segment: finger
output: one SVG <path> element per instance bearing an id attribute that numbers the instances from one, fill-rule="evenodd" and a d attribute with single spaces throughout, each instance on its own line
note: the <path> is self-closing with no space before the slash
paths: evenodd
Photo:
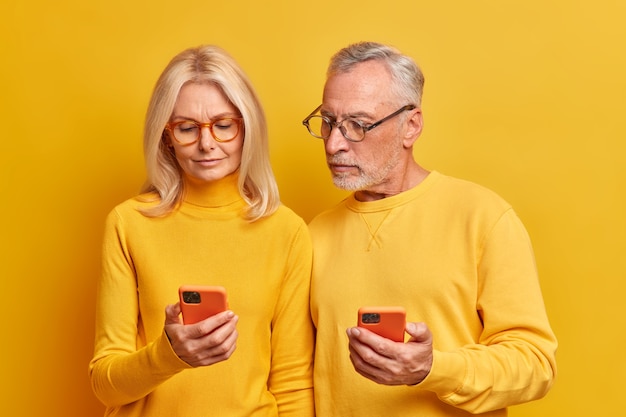
<path id="1" fill-rule="evenodd" d="M 236 315 L 231 321 L 224 324 L 208 334 L 203 334 L 198 337 L 193 337 L 189 334 L 196 334 L 197 326 L 193 325 L 185 326 L 186 335 L 186 342 L 184 347 L 185 355 L 194 357 L 198 360 L 204 360 L 211 357 L 221 355 L 228 351 L 230 346 L 236 339 L 238 335 L 236 325 L 238 317 Z"/>
<path id="2" fill-rule="evenodd" d="M 232 331 L 225 334 L 218 334 L 212 333 L 201 338 L 191 339 L 178 339 L 173 345 L 174 350 L 180 358 L 192 366 L 205 366 L 227 359 L 234 351 L 238 334 L 234 326 L 226 325 L 231 327 Z M 187 329 L 182 329 L 183 333 Z M 221 327 L 219 330 L 224 331 Z"/>
<path id="3" fill-rule="evenodd" d="M 233 320 L 236 316 L 232 311 L 228 310 L 229 311 L 222 312 L 208 318 L 197 323 L 185 326 L 186 328 L 188 337 L 193 338 L 199 338 L 211 333 L 225 324 Z"/>
<path id="4" fill-rule="evenodd" d="M 383 373 L 382 370 L 366 362 L 359 354 L 356 350 L 350 347 L 350 359 L 355 370 L 358 374 L 375 382 L 380 383 L 382 382 L 380 377 Z"/>
<path id="5" fill-rule="evenodd" d="M 205 335 L 201 339 L 201 343 L 206 347 L 210 347 L 217 346 L 226 342 L 233 334 L 237 335 L 236 326 L 238 322 L 238 316 L 234 316 L 231 320 L 225 323 L 218 327 L 210 333 Z"/>
<path id="6" fill-rule="evenodd" d="M 206 351 L 208 356 L 214 362 L 220 361 L 228 359 L 236 349 L 236 344 L 238 337 L 238 333 L 235 328 L 233 331 L 229 333 L 225 339 L 218 344 L 213 346 Z"/>
<path id="7" fill-rule="evenodd" d="M 348 345 L 350 352 L 356 354 L 360 358 L 361 355 L 358 353 L 370 349 L 369 347 L 361 342 L 359 338 L 361 334 L 361 329 L 354 327 L 350 328 L 346 331 L 348 338 Z"/>
<path id="8" fill-rule="evenodd" d="M 353 365 L 359 370 L 371 375 L 377 374 L 382 370 L 387 368 L 392 360 L 389 345 L 395 343 L 370 332 L 374 341 L 372 345 L 361 342 L 361 338 L 368 339 L 370 335 L 364 334 L 369 331 L 363 329 L 353 328 L 349 330 L 349 349 Z"/>
<path id="9" fill-rule="evenodd" d="M 208 344 L 199 350 L 186 356 L 184 360 L 194 367 L 199 366 L 206 366 L 226 360 L 231 357 L 236 349 L 236 342 L 238 338 L 238 333 L 235 329 L 227 335 L 225 339 L 216 344 L 213 342 L 214 334 L 207 336 L 205 340 Z"/>
<path id="10" fill-rule="evenodd" d="M 415 322 L 408 322 L 406 326 L 406 331 L 411 337 L 409 341 L 421 343 L 432 344 L 432 334 L 428 327 L 425 323 L 421 322 L 413 323 Z"/>
<path id="11" fill-rule="evenodd" d="M 371 356 L 374 356 L 366 350 L 372 350 L 379 355 L 388 358 L 395 358 L 394 350 L 396 342 L 381 336 L 366 329 L 354 327 L 349 329 L 348 330 L 348 336 L 350 340 L 350 344 L 359 352 L 361 356 L 367 355 L 366 359 L 370 364 L 375 360 L 379 359 Z"/>

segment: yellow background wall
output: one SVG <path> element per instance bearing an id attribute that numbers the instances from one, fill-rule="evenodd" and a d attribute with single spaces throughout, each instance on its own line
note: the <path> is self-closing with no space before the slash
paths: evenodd
<path id="1" fill-rule="evenodd" d="M 391 43 L 417 59 L 427 76 L 424 106 L 426 128 L 415 152 L 423 166 L 487 185 L 512 203 L 526 224 L 534 244 L 548 311 L 560 341 L 558 383 L 544 400 L 512 408 L 511 416 L 613 416 L 621 410 L 626 367 L 623 351 L 626 341 L 626 261 L 623 253 L 626 248 L 626 126 L 626 3 L 621 1 L 525 0 L 436 1 L 432 0 L 360 1 L 160 1 L 6 0 L 0 6 L 0 129 L 1 153 L 0 348 L 0 401 L 3 416 L 98 416 L 104 410 L 90 392 L 86 369 L 92 350 L 95 283 L 98 276 L 101 232 L 105 214 L 117 203 L 135 194 L 143 181 L 141 134 L 144 113 L 155 79 L 172 56 L 186 47 L 215 42 L 230 51 L 251 76 L 266 106 L 271 133 L 271 152 L 284 202 L 307 219 L 344 196 L 331 185 L 323 160 L 322 144 L 309 136 L 299 122 L 319 103 L 328 56 L 351 41 L 374 40 Z"/>

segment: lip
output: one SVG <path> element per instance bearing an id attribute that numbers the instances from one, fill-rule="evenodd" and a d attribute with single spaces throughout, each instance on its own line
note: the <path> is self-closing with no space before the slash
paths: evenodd
<path id="1" fill-rule="evenodd" d="M 352 165 L 347 165 L 330 163 L 328 165 L 331 171 L 336 172 L 347 172 L 356 169 L 356 166 Z"/>
<path id="2" fill-rule="evenodd" d="M 216 165 L 220 163 L 222 159 L 203 159 L 199 160 L 194 160 L 194 163 L 204 167 L 211 167 Z"/>

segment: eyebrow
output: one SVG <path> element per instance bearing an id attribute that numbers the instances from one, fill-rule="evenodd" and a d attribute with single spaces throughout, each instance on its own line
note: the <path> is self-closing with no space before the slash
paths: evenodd
<path id="1" fill-rule="evenodd" d="M 360 112 L 351 113 L 346 115 L 342 115 L 344 120 L 347 119 L 369 119 L 373 121 L 374 117 L 366 112 L 362 111 L 358 111 Z M 320 110 L 320 114 L 324 115 L 323 116 L 336 119 L 335 115 L 330 112 L 324 111 L 325 110 Z"/>
<path id="2" fill-rule="evenodd" d="M 232 112 L 228 111 L 227 112 L 223 112 L 216 115 L 210 118 L 209 120 L 216 120 L 224 118 L 236 118 L 243 117 L 236 112 Z M 188 117 L 180 115 L 173 114 L 171 118 L 173 120 L 188 120 L 192 121 L 201 122 L 200 121 L 192 117 Z"/>

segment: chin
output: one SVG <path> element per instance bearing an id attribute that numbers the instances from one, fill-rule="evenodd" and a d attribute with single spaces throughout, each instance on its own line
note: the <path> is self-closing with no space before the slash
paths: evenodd
<path id="1" fill-rule="evenodd" d="M 191 181 L 199 184 L 206 183 L 210 183 L 221 179 L 225 177 L 225 175 L 221 175 L 217 174 L 215 175 L 191 175 L 189 176 Z"/>
<path id="2" fill-rule="evenodd" d="M 363 188 L 361 183 L 357 180 L 350 180 L 344 177 L 333 177 L 333 182 L 336 187 L 343 190 L 350 191 L 357 191 Z"/>

